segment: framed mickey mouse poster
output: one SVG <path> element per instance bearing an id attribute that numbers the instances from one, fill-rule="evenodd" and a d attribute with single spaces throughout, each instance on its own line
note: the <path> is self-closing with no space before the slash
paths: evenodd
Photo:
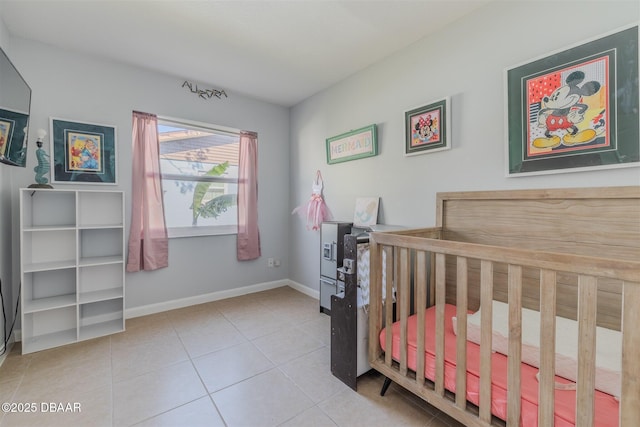
<path id="1" fill-rule="evenodd" d="M 517 176 L 578 171 L 605 168 L 640 166 L 640 133 L 638 73 L 638 26 L 636 25 L 505 70 L 507 102 L 507 176 Z"/>

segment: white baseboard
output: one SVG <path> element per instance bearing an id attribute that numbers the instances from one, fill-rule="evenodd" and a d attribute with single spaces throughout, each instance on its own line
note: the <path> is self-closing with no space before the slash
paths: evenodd
<path id="1" fill-rule="evenodd" d="M 125 310 L 125 319 L 133 318 L 148 315 L 195 305 L 249 294 L 281 287 L 288 286 L 306 295 L 319 300 L 319 291 L 310 288 L 294 281 L 287 279 L 282 280 L 257 284 L 234 289 L 221 291 L 159 303 L 130 308 Z M 21 341 L 21 330 L 14 330 L 15 342 Z"/>
<path id="2" fill-rule="evenodd" d="M 288 286 L 300 292 L 318 300 L 319 300 L 319 291 L 317 290 L 312 289 L 306 286 L 291 280 L 288 280 Z"/>
<path id="3" fill-rule="evenodd" d="M 221 291 L 159 303 L 136 307 L 125 310 L 125 318 L 133 318 L 162 312 L 166 311 L 190 306 L 253 293 L 290 285 L 290 280 L 282 280 L 262 283 L 228 290 Z"/>

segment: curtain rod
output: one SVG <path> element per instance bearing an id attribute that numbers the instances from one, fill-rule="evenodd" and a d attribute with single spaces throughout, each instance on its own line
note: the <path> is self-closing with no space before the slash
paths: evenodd
<path id="1" fill-rule="evenodd" d="M 194 127 L 205 128 L 216 131 L 216 132 L 225 133 L 230 135 L 239 136 L 242 131 L 239 129 L 211 124 L 207 123 L 177 118 L 167 116 L 163 116 L 157 115 L 158 120 L 163 120 L 186 126 Z"/>

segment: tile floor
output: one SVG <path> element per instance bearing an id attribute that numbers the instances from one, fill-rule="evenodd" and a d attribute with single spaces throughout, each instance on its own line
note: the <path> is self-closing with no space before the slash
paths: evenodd
<path id="1" fill-rule="evenodd" d="M 330 374 L 330 317 L 318 312 L 318 301 L 287 287 L 267 291 L 128 320 L 126 332 L 106 337 L 23 356 L 17 344 L 0 369 L 0 402 L 35 405 L 35 413 L 0 413 L 0 427 L 21 426 L 363 426 L 404 426 L 457 427 L 461 425 L 393 384 L 383 398 L 378 394 L 384 378 L 373 371 L 360 377 L 357 394 Z M 77 402 L 80 412 L 59 412 L 60 409 L 72 409 Z"/>

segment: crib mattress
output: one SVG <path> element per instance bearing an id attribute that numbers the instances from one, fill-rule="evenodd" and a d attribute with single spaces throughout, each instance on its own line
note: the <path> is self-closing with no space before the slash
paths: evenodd
<path id="1" fill-rule="evenodd" d="M 522 394 L 521 412 L 522 426 L 537 426 L 537 405 L 538 383 L 536 377 L 538 369 L 522 362 L 521 374 Z M 499 353 L 492 353 L 492 414 L 506 421 L 507 401 L 507 357 Z M 451 319 L 456 315 L 456 306 L 445 304 L 445 354 L 444 385 L 447 390 L 455 393 L 456 357 L 456 340 Z M 618 427 L 619 417 L 619 402 L 611 395 L 596 390 L 595 397 L 595 426 L 600 427 Z M 467 400 L 478 406 L 479 396 L 480 348 L 477 344 L 467 341 Z M 560 427 L 575 426 L 575 412 L 576 390 L 555 390 L 555 426 Z M 425 314 L 425 377 L 433 382 L 435 375 L 435 307 L 429 307 Z M 407 343 L 408 341 L 407 364 L 410 370 L 416 370 L 416 331 L 417 316 L 408 317 Z M 399 361 L 400 324 L 396 322 L 392 327 L 392 356 L 394 360 Z M 385 352 L 386 336 L 386 328 L 380 332 L 380 343 Z M 565 383 L 570 381 L 556 376 L 556 382 Z"/>

